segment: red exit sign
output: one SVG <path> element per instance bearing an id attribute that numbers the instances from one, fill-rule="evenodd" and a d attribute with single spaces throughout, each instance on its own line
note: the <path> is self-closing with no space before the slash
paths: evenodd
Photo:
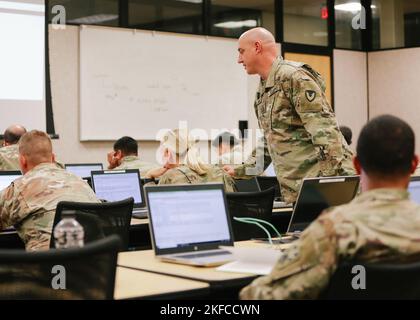
<path id="1" fill-rule="evenodd" d="M 321 9 L 321 18 L 326 20 L 327 18 L 328 20 L 328 10 L 327 6 L 323 6 Z"/>

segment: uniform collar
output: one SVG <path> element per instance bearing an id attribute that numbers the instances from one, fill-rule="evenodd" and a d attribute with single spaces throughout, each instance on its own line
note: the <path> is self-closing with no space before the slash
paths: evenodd
<path id="1" fill-rule="evenodd" d="M 379 200 L 380 201 L 391 202 L 409 199 L 410 195 L 408 191 L 404 189 L 384 188 L 379 189 L 375 189 L 364 192 L 355 198 L 351 203 L 361 203 L 375 201 Z"/>
<path id="2" fill-rule="evenodd" d="M 127 162 L 132 161 L 139 160 L 138 156 L 132 155 L 128 156 L 123 157 L 122 162 Z"/>
<path id="3" fill-rule="evenodd" d="M 265 80 L 265 88 L 266 90 L 272 88 L 275 84 L 275 79 L 276 71 L 278 67 L 282 60 L 283 60 L 281 56 L 278 56 L 273 62 L 268 78 Z M 263 81 L 264 83 L 264 80 L 262 80 Z"/>

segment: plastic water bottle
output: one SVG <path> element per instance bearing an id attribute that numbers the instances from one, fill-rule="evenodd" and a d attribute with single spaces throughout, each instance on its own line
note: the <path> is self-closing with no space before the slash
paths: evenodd
<path id="1" fill-rule="evenodd" d="M 62 211 L 62 219 L 56 226 L 53 233 L 55 241 L 55 247 L 59 249 L 79 247 L 83 247 L 84 243 L 84 229 L 80 224 L 75 218 L 75 212 L 70 210 Z"/>

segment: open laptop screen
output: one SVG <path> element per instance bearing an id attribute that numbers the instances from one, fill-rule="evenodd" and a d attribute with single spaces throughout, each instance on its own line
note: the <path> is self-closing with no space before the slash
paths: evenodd
<path id="1" fill-rule="evenodd" d="M 68 171 L 82 178 L 90 177 L 91 175 L 91 171 L 94 171 L 103 170 L 103 168 L 102 164 L 98 163 L 96 164 L 66 164 L 65 167 Z"/>
<path id="2" fill-rule="evenodd" d="M 420 204 L 420 177 L 412 177 L 410 183 L 409 182 L 408 192 L 409 190 L 411 200 L 417 203 L 418 204 Z"/>
<path id="3" fill-rule="evenodd" d="M 8 187 L 11 183 L 22 175 L 20 171 L 0 171 L 0 191 Z"/>
<path id="4" fill-rule="evenodd" d="M 351 176 L 349 177 L 317 178 L 305 179 L 303 181 L 291 220 L 289 226 L 288 232 L 303 231 L 311 222 L 315 220 L 322 211 L 327 208 L 348 203 L 354 198 L 358 190 L 359 180 L 359 176 Z"/>
<path id="5" fill-rule="evenodd" d="M 110 202 L 123 200 L 130 197 L 134 197 L 135 206 L 137 206 L 144 203 L 141 189 L 139 171 L 137 170 L 117 170 L 115 171 L 92 171 L 92 186 L 98 198 L 106 200 Z"/>
<path id="6" fill-rule="evenodd" d="M 179 249 L 193 247 L 197 245 L 217 243 L 222 244 L 231 245 L 232 241 L 230 228 L 223 189 L 223 187 L 215 189 L 168 190 L 164 190 L 159 187 L 146 188 L 152 231 L 154 238 L 154 246 L 156 251 L 168 249 Z"/>

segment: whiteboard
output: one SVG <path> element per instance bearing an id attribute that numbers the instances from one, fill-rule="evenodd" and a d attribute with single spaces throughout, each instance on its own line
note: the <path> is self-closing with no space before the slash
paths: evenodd
<path id="1" fill-rule="evenodd" d="M 211 129 L 238 129 L 238 120 L 248 120 L 248 88 L 247 75 L 241 64 L 237 64 L 237 40 L 229 39 L 117 28 L 80 26 L 80 140 L 114 140 L 124 135 L 128 135 L 138 140 L 156 140 L 159 130 L 177 128 L 179 121 L 186 121 L 189 129 L 204 129 L 210 135 Z"/>

